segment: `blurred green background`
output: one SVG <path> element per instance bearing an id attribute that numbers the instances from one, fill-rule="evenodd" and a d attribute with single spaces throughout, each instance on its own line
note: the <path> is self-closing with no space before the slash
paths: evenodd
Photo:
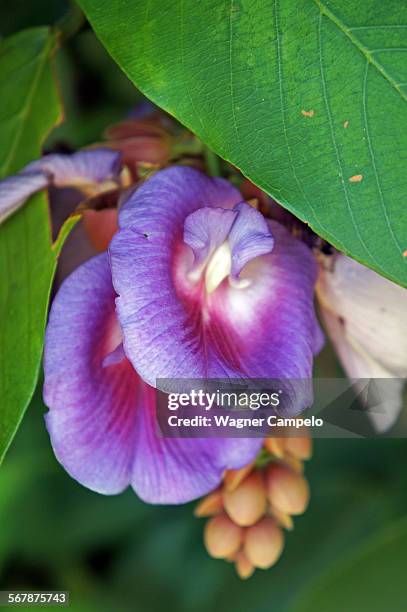
<path id="1" fill-rule="evenodd" d="M 260 612 L 279 611 L 301 612 L 322 611 L 405 611 L 407 607 L 406 569 L 407 549 L 407 442 L 403 440 L 316 440 L 314 457 L 307 467 L 312 493 L 311 504 L 305 515 L 296 519 L 294 532 L 288 534 L 283 558 L 270 571 L 259 571 L 247 582 L 239 581 L 231 565 L 208 558 L 202 544 L 203 521 L 193 519 L 193 504 L 181 507 L 151 507 L 140 502 L 132 492 L 110 498 L 91 493 L 69 478 L 53 457 L 43 419 L 44 408 L 39 390 L 33 400 L 23 424 L 0 472 L 0 589 L 41 589 L 68 590 L 71 594 L 71 609 L 83 612 L 130 610 L 149 612 L 168 610 L 203 612 L 221 610 Z M 66 121 L 50 137 L 46 147 L 75 148 L 98 140 L 104 127 L 124 116 L 142 98 L 108 56 L 87 25 L 83 24 L 78 33 L 66 42 L 57 58 L 58 75 L 65 108 Z M 0 34 L 7 35 L 25 27 L 55 23 L 66 15 L 68 3 L 58 0 L 16 1 L 0 5 Z M 337 366 L 328 352 L 319 359 L 326 375 L 334 376 Z"/>

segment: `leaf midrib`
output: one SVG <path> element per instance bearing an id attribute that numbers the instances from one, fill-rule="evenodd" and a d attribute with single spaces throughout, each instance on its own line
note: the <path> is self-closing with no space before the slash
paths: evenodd
<path id="1" fill-rule="evenodd" d="M 378 72 L 382 75 L 397 92 L 403 100 L 407 101 L 407 94 L 402 91 L 399 85 L 380 63 L 374 57 L 367 47 L 366 48 L 352 32 L 352 28 L 348 26 L 324 4 L 322 0 L 313 0 L 319 9 L 322 15 L 324 15 L 337 26 L 340 31 L 349 38 L 353 44 L 371 65 L 375 67 Z"/>

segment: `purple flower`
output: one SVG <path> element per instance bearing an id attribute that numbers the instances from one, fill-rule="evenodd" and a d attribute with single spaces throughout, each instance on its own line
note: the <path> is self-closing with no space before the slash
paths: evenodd
<path id="1" fill-rule="evenodd" d="M 120 229 L 110 247 L 110 262 L 106 253 L 94 258 L 76 270 L 63 284 L 52 306 L 45 342 L 45 401 L 50 409 L 46 418 L 55 454 L 67 471 L 82 484 L 101 493 L 114 494 L 131 485 L 143 500 L 154 503 L 183 503 L 216 488 L 225 469 L 240 468 L 254 459 L 262 443 L 262 439 L 181 439 L 156 436 L 154 385 L 158 377 L 189 378 L 311 378 L 313 354 L 322 342 L 313 307 L 313 290 L 316 272 L 312 253 L 278 224 L 266 221 L 257 211 L 241 201 L 240 193 L 224 180 L 211 179 L 193 169 L 176 167 L 157 173 L 132 194 L 120 211 Z M 310 398 L 296 397 L 295 411 L 299 411 Z"/>
<path id="2" fill-rule="evenodd" d="M 239 191 L 222 179 L 211 179 L 195 170 L 183 167 L 173 167 L 156 174 L 130 197 L 119 213 L 119 229 L 110 246 L 113 283 L 118 294 L 117 311 L 123 334 L 125 352 L 140 376 L 154 387 L 158 378 L 240 378 L 311 379 L 313 355 L 321 347 L 322 337 L 314 314 L 313 299 L 316 268 L 311 251 L 277 223 L 265 220 L 259 212 L 242 201 Z M 310 393 L 304 393 L 295 398 L 291 411 L 298 412 L 310 403 Z"/>

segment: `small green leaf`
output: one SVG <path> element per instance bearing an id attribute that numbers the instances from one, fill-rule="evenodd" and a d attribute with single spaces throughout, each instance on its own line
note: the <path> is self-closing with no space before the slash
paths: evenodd
<path id="1" fill-rule="evenodd" d="M 406 162 L 407 140 L 407 3 L 396 0 L 245 0 L 150 0 L 143 5 L 132 0 L 79 0 L 96 33 L 125 72 L 144 93 L 190 128 L 218 154 L 239 167 L 247 176 L 338 248 L 400 284 L 407 287 L 407 181 Z"/>
<path id="2" fill-rule="evenodd" d="M 365 544 L 361 544 L 354 552 L 349 554 L 341 561 L 335 563 L 323 577 L 311 584 L 305 591 L 300 593 L 296 604 L 290 607 L 290 612 L 314 612 L 320 610 L 326 612 L 358 612 L 365 610 L 372 612 L 381 612 L 388 610 L 394 612 L 403 612 L 406 608 L 407 590 L 405 578 L 405 567 L 407 540 L 407 520 L 403 519 L 389 526 L 369 538 Z"/>
<path id="3" fill-rule="evenodd" d="M 49 293 L 59 250 L 68 231 L 64 229 L 56 246 L 52 246 L 47 198 L 44 193 L 33 196 L 24 207 L 0 226 L 0 456 L 0 464 L 16 431 L 35 388 L 42 353 L 43 339 Z M 40 155 L 42 142 L 52 128 L 61 118 L 61 109 L 52 71 L 52 61 L 56 47 L 56 36 L 46 28 L 37 28 L 22 32 L 0 42 L 0 177 L 15 173 L 27 163 Z"/>

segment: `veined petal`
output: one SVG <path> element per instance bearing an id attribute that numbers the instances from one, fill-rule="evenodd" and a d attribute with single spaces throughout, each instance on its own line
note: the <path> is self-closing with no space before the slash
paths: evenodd
<path id="1" fill-rule="evenodd" d="M 114 286 L 119 296 L 117 304 L 121 326 L 125 328 L 124 345 L 126 353 L 143 378 L 154 387 L 156 377 L 171 376 L 170 362 L 174 362 L 174 345 L 179 347 L 179 356 L 183 364 L 183 372 L 188 372 L 189 377 L 199 377 L 205 368 L 200 357 L 196 362 L 196 356 L 187 345 L 195 341 L 193 336 L 189 340 L 190 330 L 184 327 L 186 318 L 185 308 L 178 298 L 173 279 L 173 260 L 177 250 L 182 244 L 190 253 L 189 270 L 193 263 L 193 252 L 183 244 L 184 222 L 187 216 L 199 208 L 207 206 L 231 208 L 241 200 L 240 193 L 223 179 L 211 179 L 191 168 L 173 167 L 157 173 L 134 192 L 120 210 L 119 219 L 119 232 L 115 235 L 109 248 Z M 156 334 L 151 332 L 156 325 Z M 135 327 L 129 321 L 134 319 Z"/>
<path id="2" fill-rule="evenodd" d="M 386 369 L 376 360 L 371 357 L 362 346 L 346 334 L 341 318 L 334 315 L 331 311 L 323 309 L 322 314 L 326 329 L 342 365 L 353 385 L 356 393 L 361 402 L 368 408 L 368 416 L 376 431 L 380 433 L 386 432 L 396 423 L 403 406 L 403 400 L 404 378 L 394 378 L 392 372 Z M 369 382 L 373 379 L 374 385 Z"/>
<path id="3" fill-rule="evenodd" d="M 368 414 L 379 432 L 390 428 L 396 421 L 403 404 L 402 393 L 404 385 L 402 381 L 407 375 L 407 290 L 384 278 L 356 261 L 341 254 L 338 254 L 322 262 L 317 291 L 323 317 L 328 332 L 348 377 L 352 379 L 376 379 L 376 393 L 370 395 L 370 400 L 384 407 L 384 411 L 375 413 L 370 410 Z M 393 377 L 393 381 L 382 380 Z"/>
<path id="4" fill-rule="evenodd" d="M 78 187 L 95 184 L 117 179 L 119 175 L 121 155 L 120 153 L 107 148 L 96 148 L 88 150 L 80 151 L 73 154 L 49 154 L 29 164 L 22 173 L 43 172 L 48 178 L 56 187 L 73 186 Z"/>
<path id="5" fill-rule="evenodd" d="M 236 288 L 225 279 L 213 293 L 203 299 L 200 285 L 194 291 L 185 279 L 193 261 L 192 250 L 182 242 L 184 221 L 187 215 L 205 206 L 230 208 L 239 203 L 241 195 L 223 181 L 214 181 L 190 169 L 174 168 L 157 174 L 136 191 L 123 208 L 120 220 L 121 229 L 114 238 L 110 247 L 114 286 L 119 296 L 117 303 L 126 353 L 142 377 L 153 386 L 158 378 L 311 378 L 313 353 L 321 339 L 313 308 L 313 292 L 316 270 L 312 253 L 278 224 L 271 223 L 271 234 L 276 241 L 272 253 L 259 256 L 245 265 L 239 277 L 250 281 L 245 288 Z M 271 246 L 270 233 L 264 233 L 262 224 L 260 235 L 267 235 L 267 252 Z M 295 412 L 303 407 L 309 398 L 294 407 Z M 235 245 L 241 244 L 242 237 L 237 231 Z"/>
<path id="6" fill-rule="evenodd" d="M 121 343 L 121 333 L 115 317 L 114 294 L 107 255 L 103 254 L 93 258 L 76 270 L 62 285 L 53 303 L 45 340 L 44 368 L 45 374 L 44 399 L 50 410 L 45 417 L 56 457 L 68 472 L 83 485 L 100 493 L 109 494 L 118 493 L 128 486 L 131 480 L 136 438 L 135 419 L 140 389 L 140 380 L 127 359 L 105 366 L 103 361 Z"/>
<path id="7" fill-rule="evenodd" d="M 367 355 L 395 377 L 406 377 L 407 371 L 407 290 L 394 283 L 352 259 L 338 253 L 334 258 L 333 264 L 321 270 L 317 290 L 318 297 L 324 310 L 328 310 L 338 318 L 342 318 L 343 335 L 361 346 Z"/>
<path id="8" fill-rule="evenodd" d="M 120 331 L 115 314 L 115 298 L 107 255 L 103 254 L 93 258 L 79 268 L 64 282 L 53 303 L 46 335 L 44 367 L 45 373 L 44 398 L 50 410 L 45 417 L 56 457 L 71 476 L 88 488 L 104 494 L 118 493 L 131 484 L 140 497 L 150 503 L 183 503 L 205 494 L 218 485 L 225 469 L 240 467 L 255 457 L 262 443 L 261 439 L 193 439 L 161 438 L 157 433 L 155 414 L 155 391 L 140 379 L 123 352 Z"/>
<path id="9" fill-rule="evenodd" d="M 29 164 L 18 174 L 7 178 L 0 182 L 0 223 L 16 211 L 31 195 L 52 184 L 58 187 L 72 186 L 85 191 L 90 188 L 91 192 L 98 190 L 98 185 L 102 183 L 108 183 L 117 179 L 119 177 L 121 153 L 108 149 L 93 149 L 95 150 L 80 151 L 71 155 L 65 154 L 50 154 Z"/>
<path id="10" fill-rule="evenodd" d="M 47 186 L 48 180 L 42 173 L 36 173 L 35 172 L 24 175 L 11 176 L 0 182 L 0 223 L 2 222 L 12 214 L 33 194 Z"/>
<path id="11" fill-rule="evenodd" d="M 150 240 L 157 241 L 164 235 L 171 239 L 171 244 L 182 237 L 184 229 L 184 222 L 187 216 L 194 211 L 205 206 L 225 208 L 231 208 L 242 200 L 240 192 L 225 180 L 217 178 L 210 178 L 195 169 L 184 167 L 172 167 L 158 172 L 133 193 L 121 208 L 119 216 L 119 227 L 125 229 L 131 229 L 142 238 L 147 234 Z M 145 241 L 141 240 L 140 248 L 145 250 Z"/>
<path id="12" fill-rule="evenodd" d="M 233 377 L 281 379 L 286 380 L 291 398 L 284 408 L 294 415 L 312 403 L 312 391 L 311 386 L 313 355 L 321 349 L 323 338 L 313 308 L 313 294 L 316 275 L 316 267 L 312 254 L 306 246 L 291 236 L 287 230 L 276 222 L 269 222 L 274 241 L 273 252 L 250 261 L 244 268 L 239 277 L 241 282 L 248 281 L 247 287 L 240 289 L 225 281 L 210 297 L 207 303 L 208 336 L 215 353 L 222 356 L 223 364 L 228 363 L 228 374 Z M 218 361 L 214 367 L 212 377 L 220 377 Z"/>
<path id="13" fill-rule="evenodd" d="M 132 486 L 140 497 L 147 502 L 157 504 L 178 504 L 187 502 L 202 496 L 216 488 L 220 484 L 223 473 L 226 469 L 242 467 L 254 459 L 262 445 L 262 439 L 256 438 L 247 439 L 219 438 L 171 438 L 161 437 L 157 430 L 155 415 L 155 389 L 145 385 L 143 389 L 143 404 L 147 409 L 140 411 L 137 423 L 137 451 L 132 480 Z"/>

